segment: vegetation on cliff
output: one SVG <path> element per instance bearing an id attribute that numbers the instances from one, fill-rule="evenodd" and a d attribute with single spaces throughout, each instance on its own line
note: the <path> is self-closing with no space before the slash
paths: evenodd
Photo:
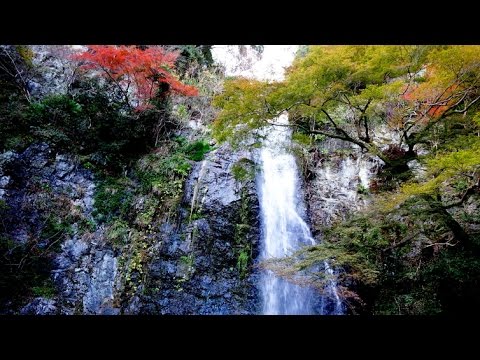
<path id="1" fill-rule="evenodd" d="M 19 244 L 11 238 L 14 224 L 10 221 L 0 221 L 0 248 L 2 256 L 0 263 L 0 306 L 14 308 L 32 296 L 53 295 L 54 286 L 49 279 L 53 261 L 65 236 L 94 237 L 97 231 L 104 231 L 106 241 L 119 255 L 119 270 L 123 275 L 121 293 L 132 295 L 147 278 L 143 268 L 155 243 L 156 227 L 169 218 L 174 221 L 183 192 L 184 182 L 194 161 L 200 161 L 211 148 L 204 126 L 214 117 L 210 107 L 210 98 L 217 89 L 221 74 L 212 64 L 209 47 L 189 45 L 183 46 L 89 46 L 83 51 L 66 50 L 58 59 L 74 67 L 65 92 L 54 90 L 51 95 L 35 92 L 32 84 L 47 72 L 53 79 L 55 69 L 45 69 L 32 61 L 34 54 L 27 46 L 1 46 L 0 55 L 0 152 L 12 150 L 20 154 L 32 144 L 45 143 L 56 153 L 72 154 L 80 168 L 88 169 L 95 174 L 94 209 L 90 217 L 75 217 L 72 208 L 66 205 L 58 206 L 60 197 L 50 189 L 48 184 L 36 190 L 38 195 L 44 192 L 49 196 L 41 205 L 33 203 L 44 222 L 31 225 L 40 232 L 28 234 L 25 244 Z M 195 131 L 185 131 L 190 120 L 204 125 Z M 0 200 L 0 215 L 6 214 L 10 204 Z M 40 84 L 44 88 L 54 87 L 55 82 L 51 80 Z M 4 169 L 10 177 L 16 169 Z M 36 189 L 25 189 L 28 193 Z M 67 195 L 64 200 L 70 203 Z"/>
<path id="2" fill-rule="evenodd" d="M 220 112 L 212 131 L 219 141 L 232 140 L 238 142 L 241 134 L 248 134 L 272 122 L 282 112 L 287 110 L 294 137 L 306 158 L 304 173 L 314 177 L 315 170 L 308 158 L 322 151 L 323 141 L 327 138 L 338 139 L 354 145 L 363 152 L 379 158 L 383 164 L 377 176 L 363 192 L 370 200 L 371 205 L 328 228 L 313 224 L 322 234 L 321 244 L 303 249 L 288 259 L 272 261 L 265 265 L 292 279 L 298 279 L 298 271 L 309 272 L 308 281 L 322 289 L 327 279 L 317 270 L 326 258 L 339 270 L 339 284 L 344 298 L 352 313 L 396 314 L 418 314 L 475 312 L 480 299 L 478 290 L 480 237 L 479 230 L 480 140 L 480 46 L 310 46 L 299 54 L 282 82 L 265 82 L 243 78 L 226 80 L 224 92 L 213 100 Z M 413 159 L 420 165 L 420 171 L 412 172 Z"/>

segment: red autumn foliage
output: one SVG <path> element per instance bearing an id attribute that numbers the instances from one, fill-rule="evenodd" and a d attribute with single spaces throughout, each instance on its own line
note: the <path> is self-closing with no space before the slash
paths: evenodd
<path id="1" fill-rule="evenodd" d="M 170 52 L 158 47 L 151 47 L 143 49 L 133 46 L 95 45 L 89 45 L 87 51 L 81 53 L 74 56 L 74 60 L 85 61 L 81 68 L 85 69 L 98 69 L 102 70 L 105 77 L 117 83 L 125 96 L 133 84 L 136 98 L 140 104 L 135 109 L 140 110 L 150 107 L 149 100 L 155 97 L 160 87 L 164 88 L 164 84 L 168 85 L 168 92 L 172 92 L 188 96 L 198 96 L 198 89 L 193 86 L 184 84 L 175 77 L 172 72 L 175 68 L 175 62 L 179 55 L 179 52 Z"/>
<path id="2" fill-rule="evenodd" d="M 425 114 L 430 118 L 438 118 L 454 104 L 455 100 L 452 95 L 458 86 L 456 85 L 452 85 L 444 91 L 441 96 L 437 96 L 433 93 L 432 95 L 422 99 L 416 92 L 417 88 L 418 87 L 412 86 L 401 97 L 406 100 L 411 102 L 416 101 L 420 101 L 425 109 L 426 113 Z M 434 100 L 439 104 L 431 104 Z"/>
<path id="3" fill-rule="evenodd" d="M 428 81 L 421 84 L 411 84 L 410 86 L 406 86 L 405 92 L 402 96 L 403 99 L 411 102 L 418 101 L 422 106 L 421 110 L 424 112 L 428 119 L 435 119 L 441 117 L 452 105 L 456 103 L 456 91 L 460 89 L 458 84 L 453 84 L 446 88 L 438 87 L 438 85 L 430 85 Z M 435 68 L 427 65 L 427 77 L 435 74 Z"/>

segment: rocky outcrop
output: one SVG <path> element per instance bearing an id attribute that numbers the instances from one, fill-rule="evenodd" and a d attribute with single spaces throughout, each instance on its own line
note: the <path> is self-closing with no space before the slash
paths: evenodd
<path id="1" fill-rule="evenodd" d="M 74 81 L 76 72 L 76 64 L 70 60 L 75 51 L 72 46 L 66 45 L 30 45 L 33 55 L 32 62 L 35 68 L 33 75 L 27 84 L 32 97 L 39 99 L 47 95 L 60 94 L 66 94 L 72 82 Z"/>
<path id="2" fill-rule="evenodd" d="M 117 259 L 112 249 L 106 244 L 102 227 L 94 233 L 81 237 L 75 236 L 65 242 L 62 246 L 62 251 L 55 260 L 55 270 L 53 270 L 53 279 L 60 292 L 61 313 L 66 314 L 118 314 L 120 310 L 113 306 L 117 271 Z"/>
<path id="3" fill-rule="evenodd" d="M 244 314 L 255 313 L 257 304 L 256 276 L 253 265 L 258 253 L 259 233 L 259 206 L 254 179 L 236 181 L 231 169 L 238 160 L 250 158 L 247 152 L 234 152 L 227 146 L 223 146 L 207 155 L 204 161 L 195 163 L 193 170 L 186 182 L 184 197 L 176 223 L 167 222 L 157 229 L 146 281 L 135 295 L 124 295 L 119 302 L 125 274 L 120 273 L 119 259 L 123 250 L 113 248 L 107 239 L 105 226 L 95 224 L 92 215 L 95 186 L 93 174 L 80 166 L 74 157 L 56 153 L 48 144 L 34 144 L 21 153 L 9 152 L 0 155 L 0 198 L 7 209 L 4 215 L 2 233 L 17 243 L 49 250 L 51 261 L 50 278 L 55 288 L 55 295 L 50 298 L 38 296 L 16 309 L 8 309 L 23 314 L 134 314 L 138 313 L 161 314 Z M 50 222 L 56 226 L 48 231 Z M 240 261 L 240 255 L 249 257 Z"/>
<path id="4" fill-rule="evenodd" d="M 205 160 L 196 164 L 185 185 L 185 192 L 178 226 L 166 223 L 161 231 L 163 234 L 156 258 L 150 265 L 148 287 L 140 302 L 140 313 L 181 314 L 251 314 L 257 311 L 257 291 L 254 284 L 256 275 L 252 268 L 252 264 L 258 252 L 259 232 L 259 204 L 253 179 L 242 183 L 234 179 L 232 168 L 239 159 L 250 157 L 246 152 L 234 152 L 227 146 L 223 146 L 207 155 Z M 248 251 L 249 259 L 247 269 L 243 268 L 239 258 L 241 251 Z"/>
<path id="5" fill-rule="evenodd" d="M 39 251 L 48 251 L 52 258 L 51 279 L 59 293 L 52 299 L 36 298 L 20 310 L 24 314 L 47 314 L 56 313 L 67 314 L 80 313 L 93 314 L 118 312 L 112 306 L 117 263 L 113 250 L 105 242 L 101 226 L 96 231 L 85 229 L 85 224 L 92 223 L 93 198 L 95 187 L 93 175 L 90 171 L 80 167 L 73 157 L 55 153 L 46 143 L 31 145 L 22 153 L 7 152 L 0 155 L 0 199 L 4 201 L 6 209 L 3 221 L 2 235 L 26 246 L 33 247 Z"/>
<path id="6" fill-rule="evenodd" d="M 375 157 L 364 154 L 356 146 L 339 140 L 328 139 L 323 142 L 323 146 L 312 155 L 311 175 L 306 183 L 306 197 L 311 222 L 314 231 L 330 225 L 337 220 L 344 219 L 350 213 L 360 209 L 368 203 L 370 181 L 381 165 L 381 160 Z"/>

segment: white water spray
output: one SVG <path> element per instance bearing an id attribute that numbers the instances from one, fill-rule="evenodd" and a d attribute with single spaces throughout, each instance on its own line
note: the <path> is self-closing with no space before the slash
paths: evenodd
<path id="1" fill-rule="evenodd" d="M 303 245 L 314 245 L 315 241 L 312 237 L 308 226 L 300 215 L 301 197 L 301 189 L 298 183 L 298 171 L 294 157 L 286 148 L 291 140 L 291 132 L 288 127 L 280 126 L 273 126 L 268 132 L 267 138 L 260 153 L 260 159 L 263 170 L 259 180 L 260 206 L 262 214 L 263 246 L 261 255 L 264 260 L 271 258 L 280 258 L 289 255 Z M 323 265 L 328 278 L 324 296 L 321 297 L 311 289 L 288 282 L 276 276 L 270 270 L 262 273 L 260 287 L 263 296 L 263 313 L 276 315 L 297 314 L 342 314 L 342 305 L 337 292 L 332 270 L 325 261 Z M 283 125 L 288 124 L 288 118 L 285 113 L 277 119 L 277 124 Z"/>
<path id="2" fill-rule="evenodd" d="M 258 181 L 262 222 L 262 259 L 279 258 L 289 255 L 303 245 L 312 245 L 316 242 L 312 237 L 308 226 L 302 218 L 300 210 L 302 201 L 300 187 L 298 183 L 299 176 L 294 156 L 286 148 L 291 142 L 291 129 L 287 126 L 280 126 L 288 124 L 288 116 L 284 114 L 275 120 L 279 126 L 273 126 L 266 130 L 266 139 L 260 153 L 260 159 L 262 171 Z M 332 270 L 325 261 L 323 269 L 329 278 L 326 286 L 324 296 L 321 296 L 312 289 L 291 283 L 277 276 L 272 271 L 264 271 L 261 276 L 260 287 L 263 301 L 262 314 L 296 314 L 343 314 L 342 304 L 338 295 Z M 232 65 L 234 56 L 228 53 L 228 47 L 214 49 L 213 54 L 217 60 L 226 64 L 227 75 L 240 75 L 265 80 L 282 80 L 284 72 L 284 67 L 289 65 L 293 59 L 297 46 L 266 46 L 262 58 L 247 69 Z"/>

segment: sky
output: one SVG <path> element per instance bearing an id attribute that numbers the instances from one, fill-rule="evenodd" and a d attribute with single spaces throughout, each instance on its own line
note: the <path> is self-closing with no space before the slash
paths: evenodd
<path id="1" fill-rule="evenodd" d="M 261 80 L 283 80 L 284 68 L 290 65 L 298 48 L 298 45 L 265 45 L 263 53 L 259 59 L 255 56 L 255 52 L 248 46 L 247 56 L 241 57 L 238 46 L 230 45 L 215 45 L 212 50 L 212 55 L 216 61 L 225 65 L 227 76 L 236 76 L 240 75 L 255 78 Z"/>

